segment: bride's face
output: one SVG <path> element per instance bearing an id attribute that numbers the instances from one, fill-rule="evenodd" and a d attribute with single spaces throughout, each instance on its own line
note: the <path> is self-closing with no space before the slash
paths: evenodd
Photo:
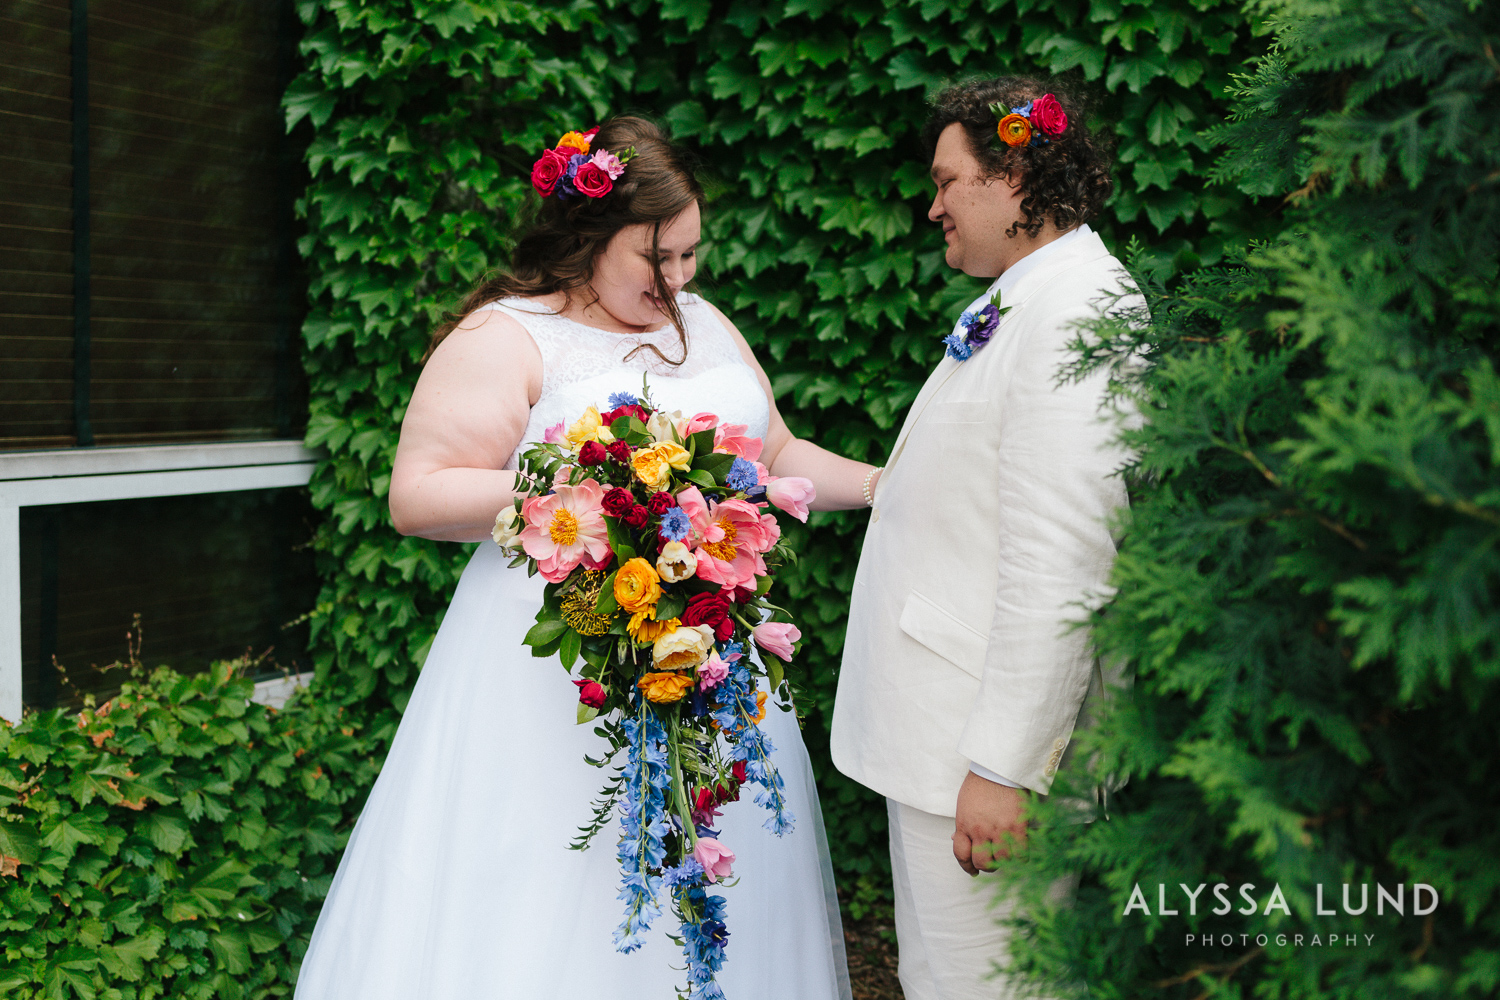
<path id="1" fill-rule="evenodd" d="M 622 325 L 647 328 L 658 327 L 669 319 L 657 295 L 652 264 L 652 225 L 642 224 L 624 228 L 613 237 L 595 260 L 592 287 L 602 307 Z M 679 215 L 661 227 L 658 239 L 657 256 L 667 293 L 673 297 L 694 277 L 697 264 L 697 250 L 701 235 L 701 215 L 697 203 L 692 203 Z"/>

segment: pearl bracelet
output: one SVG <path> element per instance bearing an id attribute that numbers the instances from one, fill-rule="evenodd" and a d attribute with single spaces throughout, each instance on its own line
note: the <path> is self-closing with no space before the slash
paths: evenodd
<path id="1" fill-rule="evenodd" d="M 863 498 L 867 506 L 873 508 L 874 504 L 873 494 L 871 489 L 873 481 L 876 475 L 883 471 L 883 467 L 872 468 L 865 478 L 863 485 Z"/>

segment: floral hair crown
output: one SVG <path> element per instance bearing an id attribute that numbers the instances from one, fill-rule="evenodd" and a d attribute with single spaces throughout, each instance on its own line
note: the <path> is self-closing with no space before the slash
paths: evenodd
<path id="1" fill-rule="evenodd" d="M 1009 147 L 1032 146 L 1042 146 L 1050 142 L 1049 136 L 1061 135 L 1067 128 L 1068 118 L 1055 96 L 1048 93 L 1023 105 L 1007 109 L 1002 103 L 991 104 L 990 108 L 999 120 L 997 128 L 998 137 Z"/>
<path id="2" fill-rule="evenodd" d="M 601 198 L 610 193 L 616 180 L 623 175 L 626 165 L 637 153 L 633 146 L 616 155 L 605 149 L 591 150 L 592 141 L 599 130 L 597 126 L 587 132 L 567 131 L 554 148 L 543 152 L 532 168 L 531 181 L 535 190 L 544 198 L 555 196 L 561 199 L 579 195 L 590 198 Z"/>

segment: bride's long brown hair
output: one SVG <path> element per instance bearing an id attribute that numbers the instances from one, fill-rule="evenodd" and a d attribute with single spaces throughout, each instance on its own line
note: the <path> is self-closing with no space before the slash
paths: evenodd
<path id="1" fill-rule="evenodd" d="M 659 260 L 659 231 L 692 204 L 703 200 L 703 189 L 695 177 L 689 155 L 651 121 L 635 116 L 622 116 L 605 121 L 592 141 L 592 148 L 618 154 L 633 146 L 636 152 L 609 194 L 602 197 L 545 198 L 523 231 L 511 255 L 509 269 L 487 274 L 454 312 L 446 313 L 427 350 L 427 358 L 463 318 L 487 303 L 509 296 L 533 297 L 562 291 L 568 304 L 574 294 L 589 294 L 595 261 L 613 236 L 630 225 L 652 225 L 652 267 L 656 294 L 678 335 L 682 357 L 674 361 L 649 344 L 644 346 L 672 365 L 686 361 L 687 339 L 685 324 L 673 296 L 668 293 Z"/>

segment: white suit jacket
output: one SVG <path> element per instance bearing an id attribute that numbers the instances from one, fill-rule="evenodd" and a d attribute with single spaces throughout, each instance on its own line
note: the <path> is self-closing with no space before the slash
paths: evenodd
<path id="1" fill-rule="evenodd" d="M 890 798 L 933 814 L 954 816 L 957 794 L 971 761 L 1043 794 L 1061 765 L 1087 699 L 1101 695 L 1105 682 L 1082 630 L 1070 626 L 1085 616 L 1083 601 L 1103 593 L 1116 548 L 1109 530 L 1113 513 L 1128 502 L 1118 470 L 1127 456 L 1111 442 L 1118 429 L 1103 408 L 1108 374 L 1101 371 L 1078 383 L 1057 384 L 1076 321 L 1096 316 L 1107 295 L 1120 292 L 1126 271 L 1086 226 L 1012 266 L 1023 272 L 1003 294 L 1001 306 L 1010 306 L 989 343 L 961 362 L 945 356 L 916 397 L 881 477 L 854 584 L 831 733 L 833 762 L 843 773 Z"/>

